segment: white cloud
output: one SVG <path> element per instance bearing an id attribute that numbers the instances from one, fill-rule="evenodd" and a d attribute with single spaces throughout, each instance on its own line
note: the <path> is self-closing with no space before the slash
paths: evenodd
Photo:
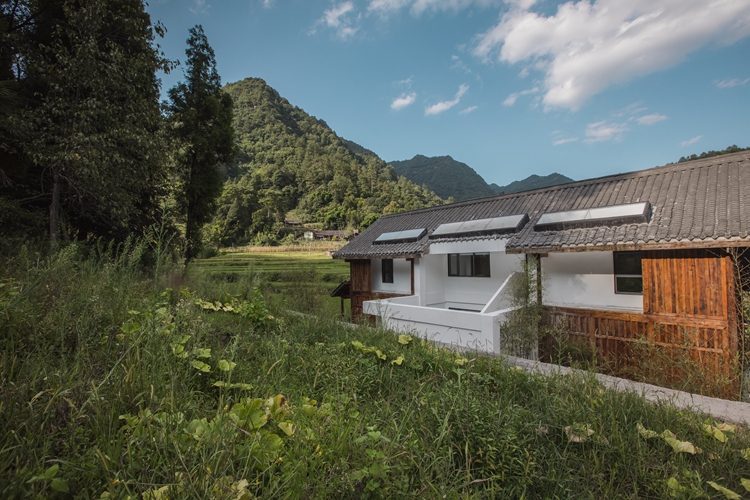
<path id="1" fill-rule="evenodd" d="M 352 1 L 348 0 L 335 5 L 329 9 L 325 10 L 323 16 L 315 24 L 315 26 L 322 25 L 335 30 L 338 38 L 345 40 L 355 35 L 359 28 L 356 24 L 360 19 L 361 15 L 354 16 L 354 5 Z M 310 30 L 309 34 L 315 34 L 316 31 L 314 27 Z"/>
<path id="2" fill-rule="evenodd" d="M 526 62 L 545 73 L 543 102 L 546 108 L 565 108 L 576 110 L 589 98 L 614 84 L 628 81 L 678 64 L 690 53 L 711 42 L 729 44 L 750 35 L 750 2 L 743 0 L 593 0 L 569 1 L 560 5 L 554 15 L 546 16 L 529 10 L 532 1 L 515 0 L 497 25 L 477 37 L 474 54 L 486 60 L 493 57 L 510 64 Z"/>
<path id="3" fill-rule="evenodd" d="M 744 85 L 750 81 L 750 77 L 742 80 L 735 78 L 730 80 L 723 80 L 716 83 L 717 87 L 721 89 Z"/>
<path id="4" fill-rule="evenodd" d="M 409 88 L 411 88 L 411 87 L 413 83 L 413 75 L 408 78 L 403 80 L 393 82 L 393 85 L 397 87 L 402 86 Z"/>
<path id="5" fill-rule="evenodd" d="M 459 112 L 459 114 L 463 115 L 471 113 L 479 108 L 475 104 L 475 106 L 471 106 Z"/>
<path id="6" fill-rule="evenodd" d="M 381 15 L 386 16 L 391 13 L 410 6 L 410 11 L 414 16 L 418 16 L 427 11 L 457 11 L 466 9 L 474 6 L 481 7 L 489 7 L 503 4 L 503 0 L 370 0 L 368 7 L 368 11 L 379 13 Z"/>
<path id="7" fill-rule="evenodd" d="M 272 7 L 274 2 L 274 0 L 262 0 L 263 7 L 267 9 Z"/>
<path id="8" fill-rule="evenodd" d="M 554 141 L 553 142 L 553 146 L 555 146 L 569 143 L 578 141 L 578 137 L 571 137 L 569 138 L 561 138 Z"/>
<path id="9" fill-rule="evenodd" d="M 460 87 L 453 100 L 446 101 L 442 101 L 430 106 L 425 109 L 425 115 L 432 115 L 439 114 L 446 111 L 450 109 L 459 103 L 461 98 L 469 88 L 467 85 L 463 84 Z"/>
<path id="10" fill-rule="evenodd" d="M 194 6 L 189 8 L 190 11 L 197 15 L 202 15 L 207 13 L 210 6 L 205 0 L 194 0 L 193 3 Z"/>
<path id="11" fill-rule="evenodd" d="M 679 145 L 683 147 L 688 146 L 694 144 L 700 140 L 701 138 L 702 140 L 703 135 L 699 135 L 699 136 L 694 137 L 691 139 L 684 141 L 683 140 Z"/>
<path id="12" fill-rule="evenodd" d="M 503 106 L 513 106 L 518 98 L 523 95 L 534 94 L 540 91 L 538 87 L 534 87 L 534 88 L 510 94 L 503 102 Z"/>
<path id="13" fill-rule="evenodd" d="M 637 118 L 637 122 L 642 125 L 652 125 L 661 121 L 668 119 L 667 116 L 656 113 L 657 114 L 651 114 L 642 116 Z"/>
<path id="14" fill-rule="evenodd" d="M 408 94 L 403 94 L 392 102 L 390 107 L 394 110 L 399 110 L 404 108 L 414 103 L 416 99 L 417 94 L 413 92 Z"/>
<path id="15" fill-rule="evenodd" d="M 605 119 L 604 121 L 595 122 L 588 125 L 585 132 L 586 138 L 584 142 L 589 144 L 599 142 L 611 141 L 620 142 L 624 133 L 628 129 L 625 124 L 615 123 L 607 123 Z"/>

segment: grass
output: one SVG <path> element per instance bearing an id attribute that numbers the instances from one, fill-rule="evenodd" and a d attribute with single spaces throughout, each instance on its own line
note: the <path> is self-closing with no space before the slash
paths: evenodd
<path id="1" fill-rule="evenodd" d="M 133 244 L 130 248 L 90 255 L 74 245 L 44 259 L 23 250 L 1 261 L 0 320 L 0 497 L 5 498 L 436 498 L 666 498 L 728 498 L 709 483 L 744 494 L 742 479 L 750 479 L 750 436 L 744 428 L 722 431 L 704 416 L 648 404 L 636 395 L 603 389 L 593 377 L 545 377 L 523 373 L 497 359 L 476 355 L 459 355 L 412 338 L 369 327 L 350 328 L 326 315 L 297 316 L 267 299 L 261 274 L 249 269 L 231 278 L 197 268 L 184 275 L 168 270 L 157 276 L 143 266 L 143 248 Z M 685 442 L 702 449 L 693 455 Z"/>
<path id="2" fill-rule="evenodd" d="M 340 315 L 341 308 L 340 299 L 329 297 L 330 292 L 341 282 L 349 279 L 349 265 L 342 260 L 332 259 L 326 250 L 320 250 L 318 245 L 316 250 L 310 250 L 299 247 L 298 251 L 278 251 L 272 248 L 253 248 L 253 252 L 233 253 L 225 253 L 215 257 L 196 261 L 195 272 L 207 273 L 213 277 L 231 281 L 243 275 L 253 276 L 261 287 L 267 292 L 272 303 L 280 308 L 287 307 L 304 313 L 315 312 L 325 315 L 334 316 Z M 347 318 L 350 313 L 350 304 L 345 302 L 345 314 Z"/>

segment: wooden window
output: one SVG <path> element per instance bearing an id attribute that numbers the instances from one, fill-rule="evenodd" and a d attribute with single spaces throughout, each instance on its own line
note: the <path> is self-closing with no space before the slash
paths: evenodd
<path id="1" fill-rule="evenodd" d="M 393 259 L 382 259 L 382 283 L 394 283 L 393 263 Z"/>
<path id="2" fill-rule="evenodd" d="M 477 277 L 490 277 L 490 257 L 489 253 L 477 253 L 473 254 L 448 254 L 448 276 L 454 276 Z"/>
<path id="3" fill-rule="evenodd" d="M 622 294 L 643 294 L 642 268 L 641 261 L 641 252 L 635 251 L 631 252 L 614 252 L 615 293 Z"/>

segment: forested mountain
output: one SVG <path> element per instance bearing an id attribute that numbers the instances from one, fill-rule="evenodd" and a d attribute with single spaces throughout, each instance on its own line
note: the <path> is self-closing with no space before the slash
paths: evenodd
<path id="1" fill-rule="evenodd" d="M 234 100 L 234 124 L 239 153 L 238 160 L 225 170 L 226 182 L 217 213 L 209 229 L 209 237 L 218 244 L 225 245 L 254 239 L 261 242 L 280 238 L 285 217 L 289 216 L 304 223 L 315 222 L 329 229 L 364 228 L 380 215 L 442 204 L 442 200 L 433 193 L 396 174 L 394 170 L 372 152 L 338 136 L 323 121 L 309 115 L 283 98 L 260 78 L 248 78 L 224 87 Z"/>
<path id="2" fill-rule="evenodd" d="M 573 182 L 573 179 L 558 173 L 553 173 L 546 176 L 539 176 L 534 174 L 522 180 L 513 182 L 505 186 L 499 186 L 493 182 L 490 186 L 495 194 L 506 193 L 511 193 L 552 186 L 569 182 Z"/>
<path id="3" fill-rule="evenodd" d="M 390 162 L 397 174 L 404 176 L 416 184 L 425 186 L 444 199 L 451 197 L 456 201 L 465 200 L 496 195 L 503 193 L 510 193 L 551 186 L 574 181 L 566 176 L 556 173 L 545 176 L 532 175 L 522 180 L 513 182 L 504 187 L 493 183 L 489 185 L 479 174 L 466 164 L 456 161 L 451 156 L 429 157 L 417 155 L 410 160 Z"/>
<path id="4" fill-rule="evenodd" d="M 733 153 L 748 150 L 750 150 L 750 147 L 744 148 L 739 147 L 736 145 L 732 145 L 723 150 L 717 151 L 711 150 L 707 152 L 704 152 L 699 155 L 694 154 L 686 156 L 681 157 L 678 161 L 678 163 L 699 159 L 701 159 Z"/>
<path id="5" fill-rule="evenodd" d="M 459 201 L 490 196 L 494 194 L 482 177 L 466 164 L 456 161 L 450 156 L 428 157 L 421 155 L 417 155 L 409 160 L 390 162 L 398 175 L 402 175 L 418 185 L 424 185 L 443 199 L 453 197 L 455 201 Z"/>

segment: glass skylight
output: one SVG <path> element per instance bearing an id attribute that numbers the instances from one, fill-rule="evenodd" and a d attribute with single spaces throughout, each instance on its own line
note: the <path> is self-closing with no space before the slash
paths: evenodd
<path id="1" fill-rule="evenodd" d="M 535 231 L 544 231 L 601 226 L 648 222 L 651 214 L 651 206 L 649 201 L 643 202 L 569 211 L 544 213 L 534 226 Z"/>
<path id="2" fill-rule="evenodd" d="M 425 234 L 426 230 L 425 228 L 420 228 L 418 229 L 414 229 L 383 233 L 376 238 L 373 243 L 376 244 L 390 244 L 399 243 L 414 242 L 420 239 Z"/>
<path id="3" fill-rule="evenodd" d="M 528 220 L 527 214 L 514 215 L 485 219 L 458 222 L 442 224 L 430 235 L 430 239 L 454 237 L 464 237 L 491 234 L 503 234 L 516 232 L 520 230 Z"/>

